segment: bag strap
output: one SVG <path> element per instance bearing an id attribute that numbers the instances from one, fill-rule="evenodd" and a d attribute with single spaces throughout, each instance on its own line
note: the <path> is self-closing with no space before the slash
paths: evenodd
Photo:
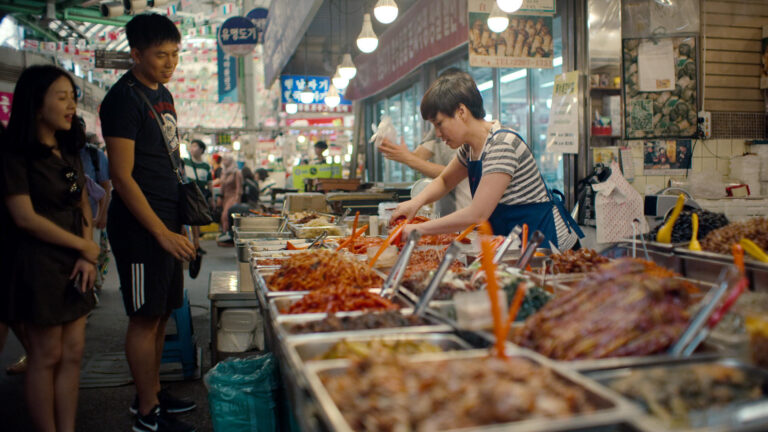
<path id="1" fill-rule="evenodd" d="M 158 126 L 169 157 L 169 162 L 171 163 L 171 167 L 175 174 L 180 184 L 185 184 L 180 173 L 178 163 L 173 160 L 173 150 L 165 133 L 164 124 L 159 115 L 152 105 L 147 96 L 142 91 L 135 89 L 135 82 L 128 79 L 127 84 L 145 103 L 149 108 L 155 119 Z"/>

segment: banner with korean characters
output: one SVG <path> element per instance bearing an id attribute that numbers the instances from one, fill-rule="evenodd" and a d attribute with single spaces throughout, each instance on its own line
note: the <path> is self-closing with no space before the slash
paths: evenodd
<path id="1" fill-rule="evenodd" d="M 217 44 L 218 95 L 218 103 L 233 103 L 238 102 L 237 76 L 238 66 L 237 58 L 226 54 L 222 49 L 221 45 Z"/>
<path id="2" fill-rule="evenodd" d="M 470 66 L 475 67 L 519 68 L 552 68 L 554 53 L 553 24 L 553 12 L 541 12 L 545 8 L 509 14 L 509 25 L 504 31 L 497 33 L 490 30 L 487 24 L 488 18 L 496 0 L 468 0 L 469 30 L 468 41 Z"/>
<path id="3" fill-rule="evenodd" d="M 554 79 L 553 92 L 546 143 L 546 152 L 578 154 L 579 128 L 579 109 L 580 105 L 579 80 L 579 71 L 574 71 L 556 75 Z"/>
<path id="4" fill-rule="evenodd" d="M 331 84 L 329 76 L 321 76 L 286 75 L 281 75 L 280 79 L 281 85 L 281 102 L 284 108 L 285 104 L 292 103 L 297 104 L 298 112 L 331 112 L 352 113 L 352 105 L 351 101 L 341 96 L 341 100 L 338 106 L 331 108 L 325 102 L 325 97 Z M 308 104 L 302 103 L 298 94 L 306 89 L 308 89 L 314 94 L 313 101 Z"/>
<path id="5" fill-rule="evenodd" d="M 252 20 L 248 18 L 238 16 L 227 19 L 219 28 L 217 34 L 218 45 L 222 48 L 224 52 L 232 56 L 240 57 L 251 53 L 254 49 L 258 41 L 258 31 Z"/>

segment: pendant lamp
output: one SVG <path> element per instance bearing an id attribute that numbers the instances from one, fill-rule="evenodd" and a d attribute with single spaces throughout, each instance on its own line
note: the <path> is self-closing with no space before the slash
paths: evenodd
<path id="1" fill-rule="evenodd" d="M 304 88 L 299 92 L 299 98 L 301 103 L 306 104 L 310 104 L 314 101 L 315 97 L 314 93 L 309 87 L 306 82 Z M 306 81 L 307 77 L 307 42 L 306 35 L 305 33 L 304 46 L 304 80 Z"/>
<path id="2" fill-rule="evenodd" d="M 373 11 L 375 16 L 377 20 L 383 24 L 388 24 L 392 22 L 397 18 L 398 14 L 398 9 L 397 5 L 394 0 L 378 0 L 375 6 Z"/>
<path id="3" fill-rule="evenodd" d="M 501 10 L 498 6 L 498 4 L 495 4 L 492 9 L 487 21 L 488 28 L 492 31 L 496 33 L 500 33 L 508 27 L 509 23 L 509 19 L 506 13 Z"/>
<path id="4" fill-rule="evenodd" d="M 298 105 L 295 103 L 287 103 L 285 106 L 285 112 L 288 114 L 293 114 L 297 113 L 298 109 Z"/>
<path id="5" fill-rule="evenodd" d="M 341 100 L 340 96 L 335 86 L 331 85 L 325 97 L 325 102 L 328 107 L 333 108 L 339 105 Z"/>
<path id="6" fill-rule="evenodd" d="M 519 10 L 522 6 L 524 0 L 497 0 L 496 3 L 499 8 L 504 12 L 509 13 L 513 13 Z"/>
<path id="7" fill-rule="evenodd" d="M 357 71 L 356 67 L 353 62 L 349 53 L 345 53 L 342 59 L 342 63 L 339 66 L 338 70 L 340 75 L 348 80 L 350 80 L 355 77 Z"/>
<path id="8" fill-rule="evenodd" d="M 341 76 L 338 67 L 335 74 L 332 78 L 332 83 L 334 87 L 341 90 L 345 89 L 348 85 L 349 84 L 349 80 Z"/>
<path id="9" fill-rule="evenodd" d="M 373 30 L 370 15 L 369 13 L 364 14 L 362 29 L 356 41 L 359 49 L 364 53 L 370 53 L 376 50 L 378 43 L 378 39 Z"/>

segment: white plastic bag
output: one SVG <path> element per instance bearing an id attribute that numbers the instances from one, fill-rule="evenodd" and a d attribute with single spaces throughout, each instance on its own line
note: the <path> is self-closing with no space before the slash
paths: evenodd
<path id="1" fill-rule="evenodd" d="M 708 172 L 691 172 L 688 176 L 688 189 L 694 197 L 703 198 L 718 198 L 725 197 L 725 185 L 722 181 L 720 175 L 713 175 Z"/>
<path id="2" fill-rule="evenodd" d="M 382 117 L 381 121 L 377 127 L 373 125 L 372 126 L 374 133 L 370 140 L 377 147 L 382 143 L 385 138 L 394 143 L 398 143 L 397 136 L 397 132 L 393 124 L 390 116 L 386 115 Z"/>

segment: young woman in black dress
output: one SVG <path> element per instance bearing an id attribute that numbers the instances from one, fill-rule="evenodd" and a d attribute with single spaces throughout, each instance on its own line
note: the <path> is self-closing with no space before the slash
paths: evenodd
<path id="1" fill-rule="evenodd" d="M 66 71 L 54 66 L 31 66 L 23 72 L 16 84 L 9 123 L 0 146 L 0 185 L 4 202 L 15 230 L 13 244 L 4 241 L 0 247 L 12 249 L 10 263 L 6 263 L 8 282 L 6 295 L 12 306 L 5 309 L 5 320 L 23 324 L 28 352 L 28 365 L 25 381 L 27 405 L 36 426 L 40 431 L 70 432 L 75 430 L 79 374 L 85 339 L 86 315 L 95 306 L 92 291 L 99 246 L 92 241 L 92 216 L 84 186 L 85 180 L 78 151 L 84 144 L 84 133 L 76 115 L 75 83 Z"/>

